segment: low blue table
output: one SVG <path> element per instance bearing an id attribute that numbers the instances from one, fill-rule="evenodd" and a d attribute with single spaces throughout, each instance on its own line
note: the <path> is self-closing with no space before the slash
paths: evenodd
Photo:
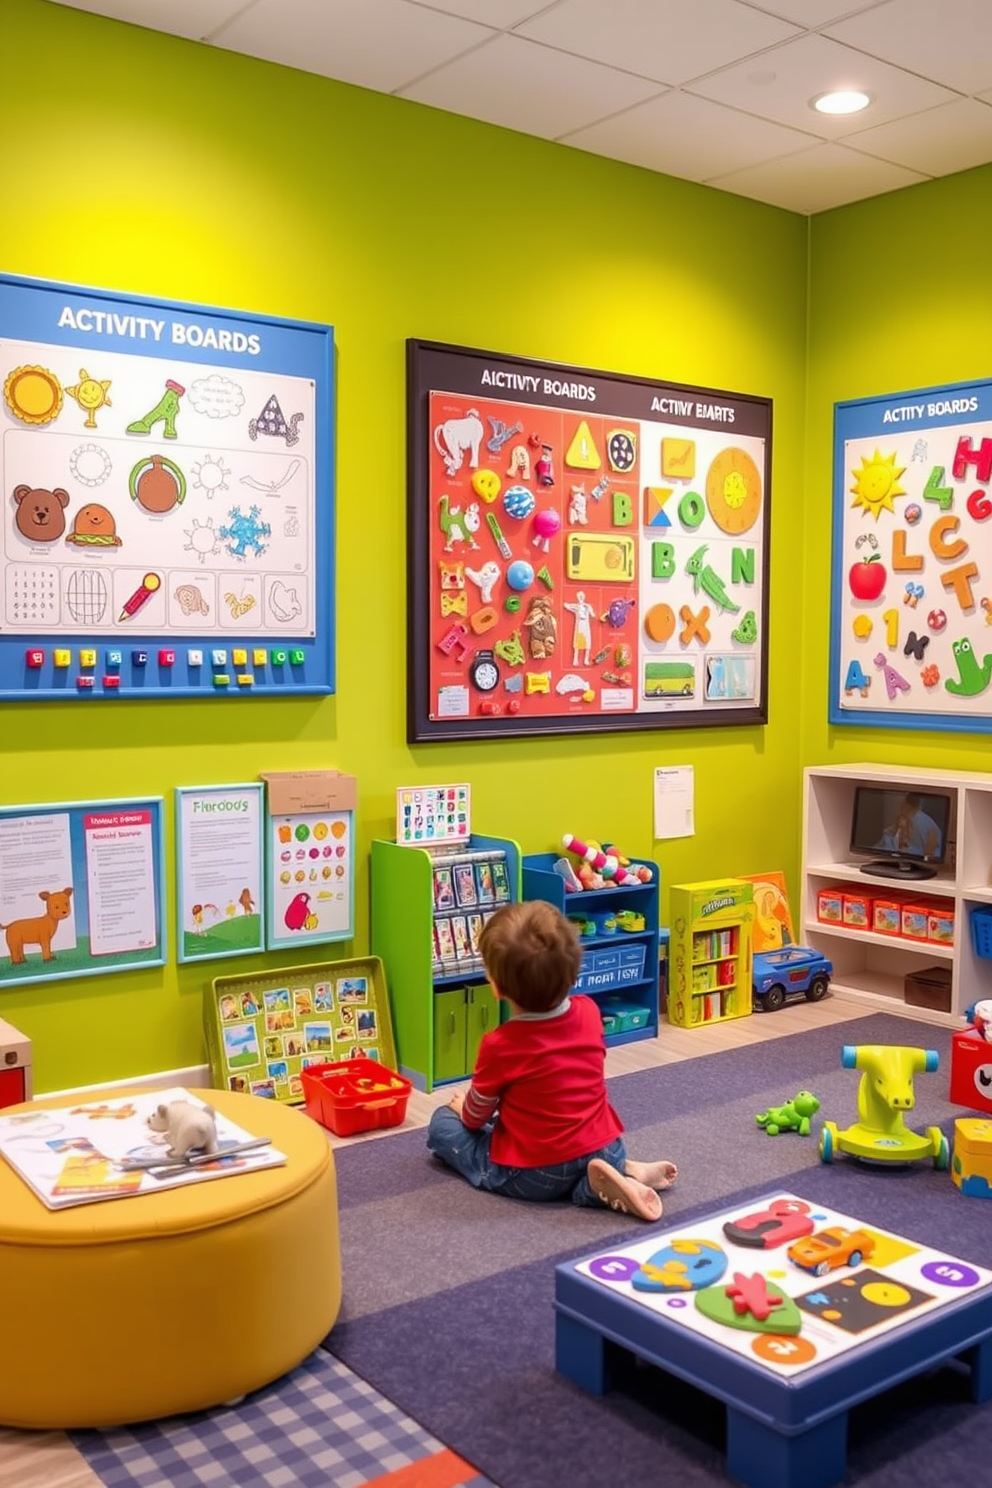
<path id="1" fill-rule="evenodd" d="M 701 1335 L 576 1268 L 582 1261 L 558 1264 L 555 1274 L 556 1369 L 592 1394 L 605 1394 L 610 1387 L 609 1344 L 614 1344 L 692 1384 L 727 1405 L 727 1468 L 731 1477 L 751 1488 L 831 1488 L 846 1475 L 848 1409 L 907 1379 L 957 1357 L 970 1366 L 971 1397 L 978 1403 L 992 1399 L 992 1284 L 981 1285 L 919 1317 L 907 1317 L 896 1330 L 861 1341 L 838 1358 L 815 1364 L 792 1376 L 779 1374 L 712 1338 Z M 779 1252 L 778 1265 L 788 1264 Z"/>

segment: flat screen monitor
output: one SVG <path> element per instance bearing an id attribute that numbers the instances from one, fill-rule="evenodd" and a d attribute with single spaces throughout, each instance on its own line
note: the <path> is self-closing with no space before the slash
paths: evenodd
<path id="1" fill-rule="evenodd" d="M 852 853 L 872 855 L 871 860 L 861 865 L 861 872 L 883 877 L 910 880 L 931 878 L 946 860 L 948 831 L 951 818 L 952 797 L 945 793 L 907 791 L 895 786 L 856 786 L 852 814 L 850 846 Z"/>

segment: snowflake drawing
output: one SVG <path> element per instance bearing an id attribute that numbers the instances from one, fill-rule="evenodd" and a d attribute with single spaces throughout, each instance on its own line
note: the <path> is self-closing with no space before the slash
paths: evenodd
<path id="1" fill-rule="evenodd" d="M 262 540 L 271 537 L 271 528 L 269 524 L 260 521 L 260 507 L 254 504 L 245 515 L 238 506 L 229 511 L 229 521 L 218 529 L 218 535 L 226 542 L 228 555 L 243 561 L 247 556 L 249 550 L 256 556 L 261 556 L 266 551 L 267 543 Z"/>

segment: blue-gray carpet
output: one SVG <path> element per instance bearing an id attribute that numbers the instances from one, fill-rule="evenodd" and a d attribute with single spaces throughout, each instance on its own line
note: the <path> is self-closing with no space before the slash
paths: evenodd
<path id="1" fill-rule="evenodd" d="M 643 1237 L 644 1227 L 609 1211 L 530 1205 L 477 1192 L 427 1155 L 422 1131 L 338 1150 L 345 1298 L 341 1318 L 323 1346 L 502 1488 L 607 1488 L 620 1479 L 693 1488 L 725 1488 L 722 1406 L 670 1377 L 631 1362 L 621 1386 L 603 1398 L 590 1397 L 554 1372 L 554 1265 L 596 1250 L 606 1237 Z M 777 1188 L 862 1218 L 992 1268 L 992 1204 L 960 1195 L 948 1175 L 925 1164 L 885 1169 L 844 1158 L 821 1165 L 814 1138 L 765 1135 L 754 1115 L 807 1087 L 821 1099 L 821 1115 L 844 1126 L 855 1120 L 858 1073 L 839 1064 L 843 1043 L 911 1044 L 939 1051 L 940 1071 L 916 1078 L 917 1106 L 907 1123 L 915 1130 L 938 1124 L 952 1142 L 954 1117 L 965 1113 L 948 1103 L 950 1033 L 881 1013 L 855 1021 L 611 1080 L 611 1096 L 627 1127 L 630 1156 L 677 1160 L 680 1182 L 665 1198 L 666 1220 L 680 1223 Z M 972 1406 L 962 1371 L 951 1365 L 856 1408 L 851 1417 L 848 1483 L 881 1488 L 977 1488 L 989 1479 L 992 1405 Z"/>

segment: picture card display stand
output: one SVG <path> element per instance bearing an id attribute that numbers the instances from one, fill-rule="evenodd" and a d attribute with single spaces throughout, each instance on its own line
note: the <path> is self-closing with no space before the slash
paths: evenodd
<path id="1" fill-rule="evenodd" d="M 351 939 L 354 934 L 355 816 L 357 801 L 357 779 L 331 769 L 294 772 L 262 772 L 267 794 L 266 833 L 266 945 L 270 949 L 293 945 Z"/>

